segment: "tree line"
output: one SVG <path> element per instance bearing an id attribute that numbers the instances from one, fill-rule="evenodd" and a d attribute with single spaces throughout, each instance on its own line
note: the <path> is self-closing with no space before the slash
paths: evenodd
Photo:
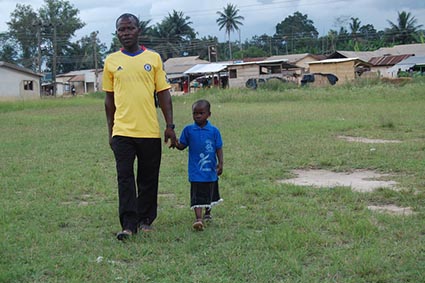
<path id="1" fill-rule="evenodd" d="M 219 42 L 216 36 L 209 36 L 198 38 L 189 16 L 180 11 L 173 10 L 159 23 L 152 25 L 150 20 L 139 22 L 143 32 L 140 37 L 141 43 L 161 54 L 164 60 L 174 57 L 198 55 L 203 59 L 211 61 L 220 61 L 288 54 L 310 53 L 315 54 L 330 54 L 336 50 L 355 51 L 372 51 L 382 47 L 389 47 L 397 44 L 424 43 L 424 31 L 411 12 L 399 11 L 395 22 L 388 20 L 388 29 L 376 30 L 372 24 L 363 24 L 358 17 L 343 17 L 337 18 L 338 29 L 331 29 L 325 36 L 320 36 L 312 20 L 308 16 L 297 11 L 283 19 L 276 27 L 273 35 L 256 35 L 244 41 L 231 42 L 230 33 L 240 32 L 244 19 L 236 5 L 228 4 L 221 11 L 217 11 L 216 22 L 219 30 L 224 30 L 227 36 L 227 43 Z M 72 42 L 75 32 L 86 25 L 78 16 L 79 10 L 66 0 L 45 0 L 43 6 L 36 12 L 31 5 L 17 4 L 7 23 L 8 31 L 0 33 L 0 60 L 16 64 L 40 72 L 64 73 L 74 70 L 100 68 L 107 53 L 119 50 L 120 44 L 114 33 L 111 33 L 112 42 L 109 48 L 99 40 L 97 31 Z"/>

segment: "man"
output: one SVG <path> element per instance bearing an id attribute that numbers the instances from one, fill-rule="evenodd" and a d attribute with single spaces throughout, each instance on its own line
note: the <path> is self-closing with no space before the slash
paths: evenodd
<path id="1" fill-rule="evenodd" d="M 174 131 L 172 101 L 161 58 L 158 54 L 139 45 L 138 40 L 141 31 L 138 18 L 131 14 L 123 14 L 116 20 L 116 33 L 122 46 L 121 50 L 111 54 L 106 58 L 103 76 L 103 89 L 106 93 L 105 107 L 109 136 L 109 142 L 115 156 L 117 173 L 119 201 L 119 216 L 122 229 L 117 235 L 117 240 L 125 240 L 139 231 L 148 231 L 152 229 L 151 225 L 157 215 L 158 182 L 162 148 L 159 125 L 155 104 L 154 92 L 156 93 L 166 124 L 164 139 L 166 143 L 171 140 L 170 147 L 176 147 L 176 136 Z M 137 157 L 137 176 L 135 181 L 134 168 L 134 162 Z"/>

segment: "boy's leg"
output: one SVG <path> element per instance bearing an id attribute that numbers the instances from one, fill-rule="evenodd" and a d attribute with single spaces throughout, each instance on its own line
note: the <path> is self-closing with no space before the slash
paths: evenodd
<path id="1" fill-rule="evenodd" d="M 211 212 L 212 208 L 211 207 L 207 208 L 209 207 L 205 208 L 205 211 L 203 219 L 206 220 L 210 220 L 212 219 Z"/>
<path id="2" fill-rule="evenodd" d="M 202 208 L 200 207 L 196 207 L 194 208 L 195 216 L 196 219 L 192 226 L 195 230 L 202 231 L 204 227 L 202 220 Z"/>

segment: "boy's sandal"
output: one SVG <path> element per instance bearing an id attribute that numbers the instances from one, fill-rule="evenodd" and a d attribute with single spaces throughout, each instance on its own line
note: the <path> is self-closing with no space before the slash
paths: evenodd
<path id="1" fill-rule="evenodd" d="M 132 231 L 126 229 L 120 232 L 118 232 L 116 236 L 118 240 L 123 241 L 128 239 L 133 235 Z"/>
<path id="2" fill-rule="evenodd" d="M 212 216 L 209 214 L 205 215 L 204 215 L 203 219 L 207 221 L 208 221 L 212 220 Z"/>
<path id="3" fill-rule="evenodd" d="M 154 228 L 150 225 L 146 224 L 140 224 L 138 228 L 139 231 L 146 232 L 152 232 Z"/>
<path id="4" fill-rule="evenodd" d="M 192 227 L 194 227 L 192 228 L 198 231 L 202 231 L 204 229 L 204 225 L 203 224 L 202 219 L 198 219 L 193 223 Z"/>

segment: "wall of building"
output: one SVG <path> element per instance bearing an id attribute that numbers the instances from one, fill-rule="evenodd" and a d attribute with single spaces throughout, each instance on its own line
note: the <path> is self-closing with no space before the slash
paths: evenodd
<path id="1" fill-rule="evenodd" d="M 0 67 L 0 100 L 33 99 L 40 99 L 40 78 L 37 76 L 35 76 L 7 68 Z M 25 82 L 32 82 L 32 89 L 25 89 Z"/>

